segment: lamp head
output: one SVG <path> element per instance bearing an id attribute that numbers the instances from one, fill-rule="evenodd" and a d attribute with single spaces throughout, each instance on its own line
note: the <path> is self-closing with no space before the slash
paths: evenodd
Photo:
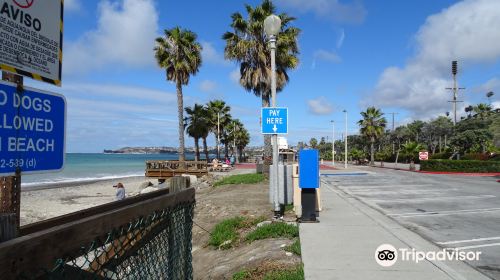
<path id="1" fill-rule="evenodd" d="M 264 22 L 264 30 L 267 36 L 276 36 L 279 32 L 281 28 L 281 19 L 277 16 L 273 14 L 272 14 L 266 18 Z"/>

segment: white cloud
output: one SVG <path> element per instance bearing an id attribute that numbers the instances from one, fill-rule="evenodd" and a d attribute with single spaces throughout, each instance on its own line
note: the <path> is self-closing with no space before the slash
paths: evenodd
<path id="1" fill-rule="evenodd" d="M 471 91 L 478 94 L 484 94 L 484 95 L 488 92 L 492 91 L 496 93 L 496 92 L 500 92 L 500 79 L 495 77 L 487 81 L 483 84 L 479 86 L 472 88 Z"/>
<path id="2" fill-rule="evenodd" d="M 320 96 L 319 98 L 313 99 L 308 100 L 308 102 L 309 112 L 316 115 L 327 115 L 332 113 L 333 111 L 333 107 L 329 101 L 323 96 Z"/>
<path id="3" fill-rule="evenodd" d="M 492 105 L 493 109 L 500 109 L 500 101 L 495 101 L 497 102 L 492 102 Z"/>
<path id="4" fill-rule="evenodd" d="M 105 149 L 113 149 L 125 146 L 178 146 L 178 140 L 177 98 L 175 93 L 151 88 L 129 85 L 78 83 L 66 82 L 60 89 L 46 84 L 46 88 L 41 84 L 36 86 L 40 88 L 63 93 L 67 100 L 67 147 L 69 152 L 99 152 Z M 191 104 L 195 102 L 192 97 L 184 96 L 184 104 Z M 192 145 L 191 140 L 186 137 L 186 146 Z"/>
<path id="5" fill-rule="evenodd" d="M 65 12 L 69 12 L 78 11 L 81 9 L 81 4 L 80 0 L 65 0 L 64 3 L 64 8 Z"/>
<path id="6" fill-rule="evenodd" d="M 212 43 L 204 41 L 202 41 L 201 44 L 203 49 L 202 50 L 202 58 L 204 62 L 206 62 L 219 65 L 227 66 L 231 65 L 229 61 L 225 60 L 223 54 L 219 53 L 215 48 Z"/>
<path id="7" fill-rule="evenodd" d="M 203 80 L 200 85 L 200 90 L 204 92 L 212 92 L 216 89 L 217 85 L 216 82 L 209 80 Z"/>
<path id="8" fill-rule="evenodd" d="M 231 80 L 232 81 L 237 84 L 241 83 L 240 82 L 241 75 L 239 67 L 237 68 L 232 71 L 231 71 L 229 76 Z"/>
<path id="9" fill-rule="evenodd" d="M 361 2 L 357 0 L 351 1 L 348 3 L 343 3 L 339 0 L 277 0 L 276 3 L 284 7 L 292 8 L 299 12 L 312 12 L 317 16 L 321 18 L 332 20 L 339 23 L 359 24 L 363 22 L 366 16 L 367 12 Z"/>
<path id="10" fill-rule="evenodd" d="M 342 46 L 345 39 L 345 31 L 342 27 L 342 29 L 340 29 L 339 36 L 337 40 L 337 49 L 340 49 Z"/>
<path id="11" fill-rule="evenodd" d="M 312 69 L 315 69 L 316 65 L 318 60 L 332 63 L 339 63 L 342 61 L 340 57 L 333 51 L 329 51 L 321 49 L 316 51 L 315 51 L 313 57 Z"/>
<path id="12" fill-rule="evenodd" d="M 155 62 L 153 52 L 154 44 L 154 40 L 158 35 L 158 15 L 153 0 L 125 0 L 114 2 L 104 0 L 100 2 L 98 9 L 98 21 L 96 29 L 87 32 L 74 42 L 67 43 L 65 47 L 64 66 L 64 74 L 71 74 L 80 73 L 111 66 L 115 67 L 119 66 L 136 67 L 153 66 Z"/>
<path id="13" fill-rule="evenodd" d="M 459 60 L 459 75 L 466 66 L 478 63 L 491 63 L 497 61 L 500 56 L 500 33 L 497 28 L 500 24 L 500 1 L 494 0 L 465 0 L 450 7 L 435 15 L 429 16 L 416 35 L 415 39 L 417 52 L 404 67 L 389 67 L 382 73 L 376 86 L 374 95 L 363 101 L 363 106 L 371 105 L 397 107 L 408 110 L 415 116 L 443 114 L 443 112 L 450 111 L 451 105 L 447 102 L 451 97 L 451 93 L 444 88 L 451 86 L 451 60 Z"/>

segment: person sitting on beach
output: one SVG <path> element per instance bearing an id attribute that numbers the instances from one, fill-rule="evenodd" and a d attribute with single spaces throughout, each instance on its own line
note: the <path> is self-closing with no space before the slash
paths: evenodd
<path id="1" fill-rule="evenodd" d="M 125 195 L 125 190 L 123 184 L 120 182 L 112 187 L 117 188 L 115 198 L 116 202 L 117 201 L 125 199 L 126 193 Z"/>
<path id="2" fill-rule="evenodd" d="M 218 167 L 218 163 L 219 163 L 217 159 L 215 157 L 212 161 L 213 166 L 214 168 Z"/>

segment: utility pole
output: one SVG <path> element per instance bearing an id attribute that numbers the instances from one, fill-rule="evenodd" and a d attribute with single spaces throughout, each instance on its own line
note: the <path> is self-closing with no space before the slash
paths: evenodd
<path id="1" fill-rule="evenodd" d="M 464 88 L 457 87 L 457 80 L 456 78 L 458 65 L 457 67 L 457 61 L 452 61 L 452 72 L 454 84 L 455 85 L 451 88 L 445 88 L 453 91 L 453 100 L 449 101 L 449 102 L 453 103 L 454 119 L 454 126 L 456 125 L 457 121 L 457 103 L 462 101 L 457 100 L 458 94 L 458 90 L 462 90 L 466 89 Z"/>
<path id="2" fill-rule="evenodd" d="M 332 166 L 335 166 L 335 157 L 334 159 L 335 153 L 335 123 L 332 119 L 331 122 L 333 126 L 332 143 Z"/>
<path id="3" fill-rule="evenodd" d="M 0 177 L 0 242 L 6 241 L 17 237 L 18 235 L 20 224 L 20 208 L 21 186 L 21 171 L 18 167 L 14 176 L 10 176 Z M 11 82 L 17 84 L 17 94 L 21 95 L 23 91 L 23 77 L 18 75 L 7 72 L 2 72 L 2 80 Z"/>
<path id="4" fill-rule="evenodd" d="M 348 137 L 347 130 L 347 111 L 345 110 L 342 111 L 345 113 L 345 157 L 344 168 L 347 169 L 347 135 Z"/>

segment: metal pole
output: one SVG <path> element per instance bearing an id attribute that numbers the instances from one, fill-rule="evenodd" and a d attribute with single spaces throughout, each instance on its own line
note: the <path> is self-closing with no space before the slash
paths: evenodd
<path id="1" fill-rule="evenodd" d="M 273 165 L 275 178 L 274 183 L 275 181 L 274 192 L 274 203 L 275 217 L 280 212 L 279 197 L 279 188 L 278 173 L 279 171 L 278 166 L 278 162 L 279 154 L 278 147 L 277 134 L 272 134 L 273 154 Z M 276 36 L 270 36 L 271 63 L 271 89 L 272 107 L 276 107 L 276 67 L 275 63 L 276 45 Z"/>
<path id="2" fill-rule="evenodd" d="M 456 74 L 454 74 L 453 77 L 454 81 L 453 94 L 454 94 L 453 99 L 454 117 L 454 125 L 456 125 L 457 121 L 457 85 Z"/>
<path id="3" fill-rule="evenodd" d="M 348 111 L 344 110 L 345 116 L 345 159 L 344 168 L 347 169 L 347 135 L 348 137 L 347 130 L 347 112 Z"/>
<path id="4" fill-rule="evenodd" d="M 218 156 L 217 160 L 219 160 L 220 156 L 219 144 L 220 142 L 220 112 L 217 112 L 217 144 L 216 142 L 217 146 L 217 158 Z"/>
<path id="5" fill-rule="evenodd" d="M 333 130 L 332 134 L 333 132 L 332 139 L 332 166 L 335 166 L 335 157 L 334 159 L 335 153 L 335 122 L 332 120 L 331 122 L 333 126 Z"/>

